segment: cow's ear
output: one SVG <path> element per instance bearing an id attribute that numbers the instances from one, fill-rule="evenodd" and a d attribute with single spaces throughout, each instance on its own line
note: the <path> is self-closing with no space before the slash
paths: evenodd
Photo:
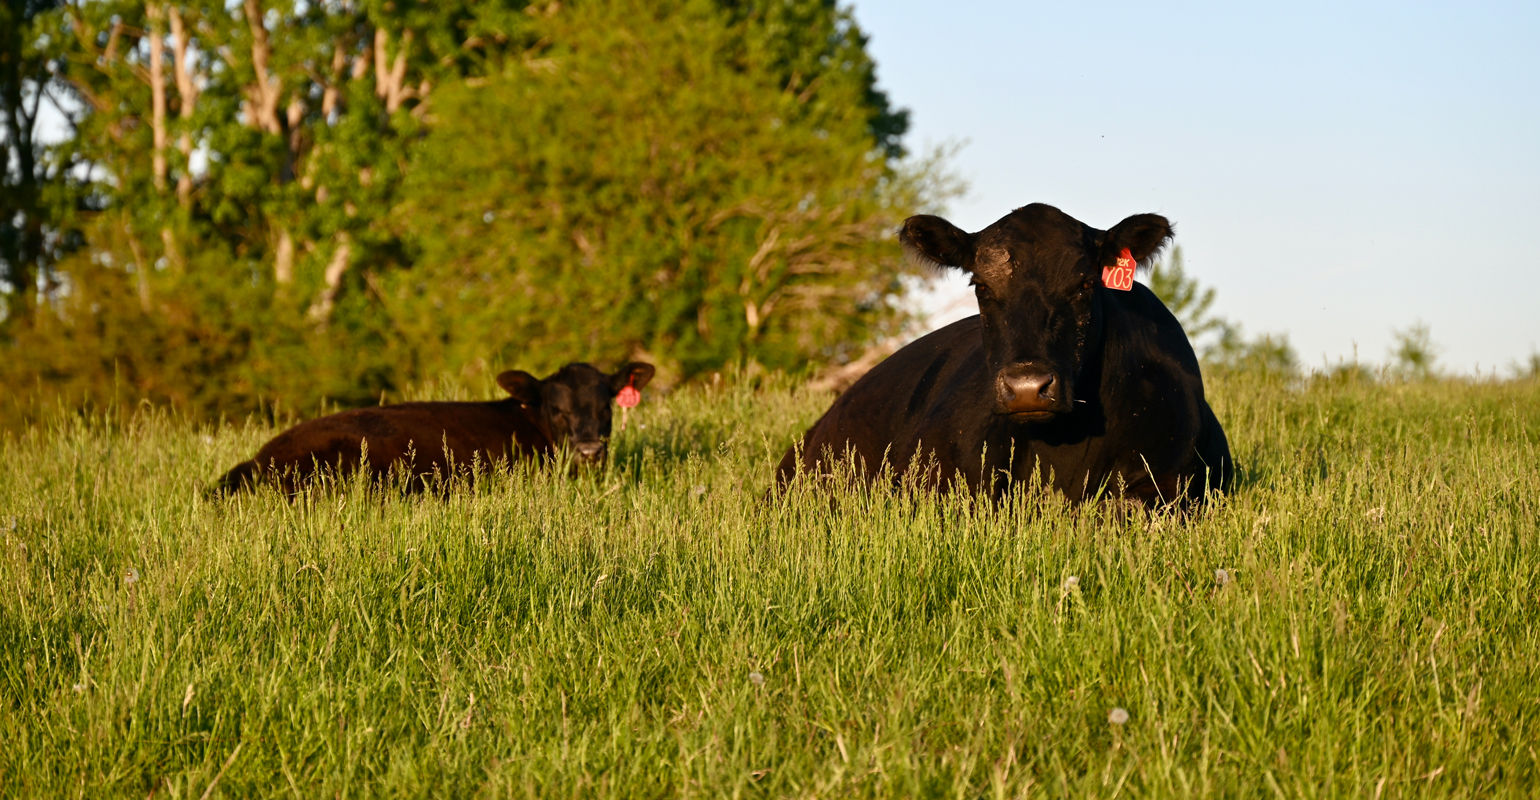
<path id="1" fill-rule="evenodd" d="M 1136 214 L 1125 219 L 1110 229 L 1102 239 L 1099 266 L 1114 265 L 1122 250 L 1127 249 L 1141 267 L 1147 265 L 1149 259 L 1171 239 L 1174 233 L 1171 223 L 1165 217 L 1155 214 Z"/>
<path id="2" fill-rule="evenodd" d="M 653 365 L 641 362 L 630 362 L 609 377 L 612 391 L 616 392 L 628 385 L 640 391 L 651 380 L 655 373 L 655 369 Z"/>
<path id="3" fill-rule="evenodd" d="M 949 267 L 962 268 L 970 261 L 974 252 L 974 237 L 942 218 L 931 215 L 917 215 L 906 219 L 898 235 L 906 257 L 914 264 L 929 268 Z"/>
<path id="4" fill-rule="evenodd" d="M 525 405 L 533 407 L 540 405 L 541 397 L 541 380 L 526 372 L 515 370 L 501 372 L 496 379 L 498 385 L 508 393 L 512 398 Z"/>

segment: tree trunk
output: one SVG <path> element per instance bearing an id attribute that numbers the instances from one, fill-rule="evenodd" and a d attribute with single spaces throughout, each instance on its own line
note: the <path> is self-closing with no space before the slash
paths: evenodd
<path id="1" fill-rule="evenodd" d="M 183 128 L 179 138 L 179 149 L 183 156 L 183 167 L 178 179 L 177 190 L 178 202 L 184 208 L 189 208 L 192 185 L 191 165 L 192 145 L 190 127 L 198 96 L 198 90 L 187 59 L 188 41 L 180 11 L 175 5 L 169 11 L 173 42 L 174 64 L 180 104 L 179 115 Z"/>
<path id="2" fill-rule="evenodd" d="M 10 266 L 5 278 L 13 287 L 7 311 L 8 316 L 24 324 L 31 320 L 37 300 L 37 284 L 42 268 L 44 241 L 34 137 L 37 105 L 27 112 L 22 84 L 30 77 L 36 83 L 37 77 L 24 75 L 23 46 L 18 25 L 14 30 L 0 32 L 0 114 L 3 118 L 5 147 L 0 148 L 0 155 L 16 164 L 15 183 L 0 178 L 0 202 L 5 202 L 6 226 L 14 226 L 12 237 L 0 237 L 3 244 L 0 255 Z M 42 87 L 39 83 L 36 100 L 40 102 Z"/>
<path id="3" fill-rule="evenodd" d="M 160 23 L 164 16 L 159 4 L 151 3 L 146 6 L 146 15 L 150 23 L 148 40 L 150 55 L 150 83 L 152 91 L 152 127 L 153 141 L 152 164 L 154 184 L 158 192 L 166 188 L 167 166 L 165 153 L 166 139 L 166 104 L 163 53 L 164 43 Z"/>
<path id="4" fill-rule="evenodd" d="M 252 38 L 251 51 L 255 82 L 247 88 L 248 101 L 251 112 L 250 123 L 261 130 L 274 135 L 283 135 L 287 114 L 281 119 L 277 110 L 282 90 L 282 78 L 269 72 L 271 47 L 259 0 L 244 0 L 243 6 Z M 281 287 L 291 284 L 294 278 L 294 243 L 288 228 L 278 223 L 278 239 L 276 244 L 274 281 Z M 279 177 L 281 183 L 292 179 L 292 151 Z M 291 150 L 293 142 L 286 137 L 285 144 Z"/>

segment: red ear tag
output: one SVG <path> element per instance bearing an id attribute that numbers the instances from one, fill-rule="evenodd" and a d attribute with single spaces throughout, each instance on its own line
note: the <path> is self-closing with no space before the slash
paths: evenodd
<path id="1" fill-rule="evenodd" d="M 1123 248 L 1116 261 L 1114 266 L 1104 266 L 1102 273 L 1102 284 L 1110 289 L 1125 291 L 1131 290 L 1133 284 L 1135 271 L 1137 265 L 1128 248 Z"/>
<path id="2" fill-rule="evenodd" d="M 639 403 L 641 399 L 640 391 L 632 386 L 628 385 L 618 391 L 616 398 L 617 405 L 624 409 L 628 409 L 636 407 Z"/>

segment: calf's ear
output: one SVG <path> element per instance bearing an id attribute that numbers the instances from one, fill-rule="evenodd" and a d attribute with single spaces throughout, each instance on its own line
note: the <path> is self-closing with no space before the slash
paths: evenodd
<path id="1" fill-rule="evenodd" d="M 1102 241 L 1099 265 L 1104 266 L 1115 264 L 1123 249 L 1128 249 L 1140 266 L 1147 265 L 1148 260 L 1170 240 L 1174 233 L 1171 223 L 1165 217 L 1155 214 L 1138 214 L 1126 218 L 1107 232 Z"/>
<path id="2" fill-rule="evenodd" d="M 612 391 L 616 392 L 628 385 L 640 391 L 651 380 L 655 373 L 655 369 L 653 365 L 641 362 L 631 362 L 622 367 L 609 378 Z"/>
<path id="3" fill-rule="evenodd" d="M 541 380 L 526 372 L 515 370 L 501 372 L 496 378 L 498 385 L 503 389 L 514 399 L 527 406 L 539 406 L 541 397 Z"/>
<path id="4" fill-rule="evenodd" d="M 916 215 L 907 219 L 900 230 L 899 238 L 905 254 L 912 264 L 932 268 L 947 267 L 964 268 L 974 254 L 974 237 L 942 218 L 931 215 Z"/>

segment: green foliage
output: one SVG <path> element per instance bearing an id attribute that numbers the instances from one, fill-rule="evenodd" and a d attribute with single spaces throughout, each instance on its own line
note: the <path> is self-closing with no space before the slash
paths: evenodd
<path id="1" fill-rule="evenodd" d="M 1540 779 L 1531 744 L 1539 738 L 1535 621 L 1540 615 L 1540 384 L 1440 381 L 1367 384 L 1229 374 L 1209 378 L 1209 396 L 1229 434 L 1242 474 L 1230 497 L 1192 518 L 1092 507 L 1076 510 L 1026 491 L 999 502 L 838 486 L 765 498 L 778 452 L 824 408 L 825 396 L 741 385 L 649 396 L 616 442 L 610 470 L 574 481 L 552 470 L 519 471 L 440 498 L 372 495 L 356 484 L 288 502 L 270 492 L 209 503 L 199 489 L 275 431 L 263 423 L 206 428 L 154 410 L 63 417 L 0 444 L 0 769 L 8 794 L 31 797 L 467 796 L 994 796 L 1271 797 L 1524 796 Z"/>
<path id="2" fill-rule="evenodd" d="M 1251 338 L 1245 337 L 1239 324 L 1226 322 L 1221 329 L 1219 337 L 1203 350 L 1201 355 L 1205 363 L 1217 369 L 1284 375 L 1297 375 L 1300 370 L 1298 358 L 1286 334 L 1265 334 Z"/>
<path id="3" fill-rule="evenodd" d="M 822 84 L 838 84 L 856 90 L 860 110 L 866 115 L 868 133 L 890 159 L 904 156 L 901 138 L 908 128 L 908 110 L 894 108 L 885 93 L 876 88 L 875 65 L 864 48 L 868 40 L 856 24 L 849 8 L 840 8 L 835 0 L 717 0 L 716 5 L 724 9 L 746 46 L 747 56 L 769 70 L 778 84 L 797 96 L 810 113 L 829 113 L 821 107 L 830 103 L 847 103 L 851 100 L 838 92 L 823 91 Z"/>
<path id="4" fill-rule="evenodd" d="M 785 90 L 751 51 L 738 66 L 741 27 L 726 27 L 710 3 L 610 2 L 584 4 L 543 21 L 537 30 L 559 45 L 484 82 L 447 89 L 435 97 L 432 130 L 419 152 L 397 213 L 418 268 L 386 282 L 389 313 L 418 327 L 405 332 L 406 345 L 426 363 L 467 364 L 479 357 L 554 367 L 574 354 L 646 352 L 686 375 L 741 360 L 795 369 L 838 343 L 878 339 L 902 322 L 888 297 L 902 292 L 898 278 L 912 271 L 897 255 L 890 233 L 919 198 L 872 153 L 857 81 L 841 83 L 827 75 L 810 98 Z"/>
<path id="5" fill-rule="evenodd" d="M 1405 330 L 1397 330 L 1392 332 L 1394 343 L 1390 351 L 1391 361 L 1390 368 L 1392 373 L 1407 379 L 1426 380 L 1436 375 L 1436 363 L 1437 347 L 1432 343 L 1430 326 L 1418 321 Z"/>
<path id="6" fill-rule="evenodd" d="M 746 360 L 794 368 L 830 349 L 875 338 L 901 323 L 889 296 L 903 291 L 893 260 L 873 256 L 875 242 L 910 205 L 922 204 L 932 177 L 892 159 L 905 121 L 876 89 L 863 38 L 847 13 L 831 3 L 589 2 L 568 5 L 501 0 L 327 2 L 260 0 L 151 3 L 105 0 L 37 10 L 21 44 L 48 43 L 52 86 L 72 96 L 74 136 L 48 151 L 47 220 L 58 247 L 41 294 L 13 290 L 9 300 L 41 299 L 44 313 L 0 320 L 0 382 L 29 389 L 0 401 L 0 426 L 14 426 L 55 393 L 87 406 L 126 396 L 171 403 L 199 417 L 247 413 L 265 404 L 310 410 L 330 401 L 362 402 L 444 371 L 470 376 L 504 364 L 533 368 L 574 360 L 614 360 L 643 349 L 677 365 L 676 376 Z M 472 162 L 488 152 L 507 158 L 498 178 L 513 195 L 489 198 Z M 519 246 L 519 257 L 493 258 L 476 246 Z M 488 208 L 508 212 L 485 231 L 479 221 Z M 471 242 L 448 242 L 448 232 L 471 233 Z M 627 65 L 627 75 L 602 60 L 611 55 Z M 497 126 L 465 114 L 500 114 Z"/>

